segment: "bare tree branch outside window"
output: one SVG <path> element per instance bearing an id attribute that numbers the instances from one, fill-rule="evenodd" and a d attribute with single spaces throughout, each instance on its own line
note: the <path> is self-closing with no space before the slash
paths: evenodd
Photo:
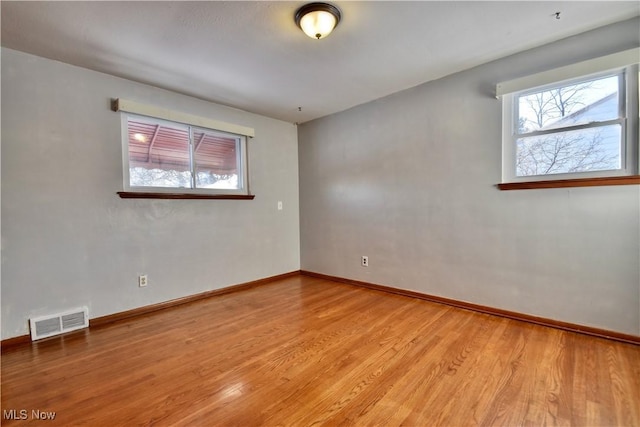
<path id="1" fill-rule="evenodd" d="M 190 171 L 154 168 L 132 167 L 130 170 L 130 182 L 132 186 L 151 187 L 186 188 L 191 188 L 191 175 Z M 199 188 L 233 189 L 237 188 L 237 174 L 219 175 L 209 171 L 197 171 L 196 177 Z"/>

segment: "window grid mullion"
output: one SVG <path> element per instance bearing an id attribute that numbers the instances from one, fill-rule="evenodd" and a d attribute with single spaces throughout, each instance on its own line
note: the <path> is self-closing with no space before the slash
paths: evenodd
<path id="1" fill-rule="evenodd" d="M 599 127 L 603 127 L 615 124 L 622 124 L 624 120 L 623 118 L 614 119 L 605 121 L 593 122 L 582 124 L 556 128 L 550 129 L 541 130 L 525 133 L 519 134 L 517 133 L 514 135 L 516 139 L 525 137 L 529 137 L 552 134 L 577 130 Z"/>
<path id="2" fill-rule="evenodd" d="M 189 125 L 189 162 L 191 178 L 191 188 L 196 188 L 195 164 L 194 148 L 193 139 L 193 128 Z"/>

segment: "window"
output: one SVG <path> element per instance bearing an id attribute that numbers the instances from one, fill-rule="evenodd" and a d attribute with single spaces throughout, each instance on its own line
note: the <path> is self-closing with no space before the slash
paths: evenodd
<path id="1" fill-rule="evenodd" d="M 123 197 L 132 197 L 138 194 L 192 194 L 202 198 L 208 195 L 226 196 L 239 196 L 248 195 L 246 136 L 234 133 L 193 124 L 212 124 L 235 129 L 236 126 L 157 109 L 149 106 L 143 106 L 118 99 L 119 105 L 113 108 L 122 112 L 124 179 L 124 192 L 118 193 Z M 129 110 L 141 111 L 145 113 L 157 112 L 160 118 L 126 112 L 125 107 Z M 184 121 L 179 122 L 165 119 L 177 116 Z"/>
<path id="2" fill-rule="evenodd" d="M 127 114 L 123 116 L 126 121 L 128 162 L 127 170 L 128 174 L 127 185 L 129 189 L 139 188 L 152 189 L 184 189 L 223 190 L 241 191 L 244 189 L 243 156 L 245 144 L 245 137 L 166 121 Z"/>
<path id="3" fill-rule="evenodd" d="M 585 178 L 612 177 L 637 174 L 638 156 L 638 73 L 637 64 L 605 72 L 591 73 L 585 76 L 549 82 L 551 74 L 547 73 L 542 80 L 544 84 L 523 88 L 524 84 L 536 82 L 536 78 L 514 84 L 510 81 L 505 86 L 519 87 L 517 91 L 503 94 L 503 182 L 513 182 Z"/>
<path id="4" fill-rule="evenodd" d="M 624 128 L 625 108 L 622 95 L 624 84 L 623 73 L 618 73 L 593 79 L 585 79 L 559 85 L 544 89 L 514 94 L 514 115 L 511 146 L 515 151 L 515 177 L 529 177 L 533 176 L 603 171 L 618 171 L 622 169 L 624 157 Z"/>

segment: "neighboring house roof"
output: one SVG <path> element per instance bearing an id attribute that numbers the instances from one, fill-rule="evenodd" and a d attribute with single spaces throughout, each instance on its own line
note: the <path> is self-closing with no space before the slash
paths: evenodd
<path id="1" fill-rule="evenodd" d="M 562 117 L 555 121 L 546 125 L 543 129 L 550 128 L 556 128 L 560 126 L 564 126 L 581 123 L 586 123 L 611 119 L 611 110 L 616 111 L 618 100 L 616 91 L 592 103 L 585 106 L 581 109 L 576 111 L 569 115 Z"/>

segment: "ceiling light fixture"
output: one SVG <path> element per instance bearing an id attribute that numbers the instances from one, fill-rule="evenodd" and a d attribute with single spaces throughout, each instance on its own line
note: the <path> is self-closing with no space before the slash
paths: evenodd
<path id="1" fill-rule="evenodd" d="M 341 14 L 338 8 L 328 3 L 309 3 L 298 9 L 295 15 L 295 21 L 305 34 L 312 38 L 321 39 L 329 35 L 338 24 L 341 18 Z"/>

